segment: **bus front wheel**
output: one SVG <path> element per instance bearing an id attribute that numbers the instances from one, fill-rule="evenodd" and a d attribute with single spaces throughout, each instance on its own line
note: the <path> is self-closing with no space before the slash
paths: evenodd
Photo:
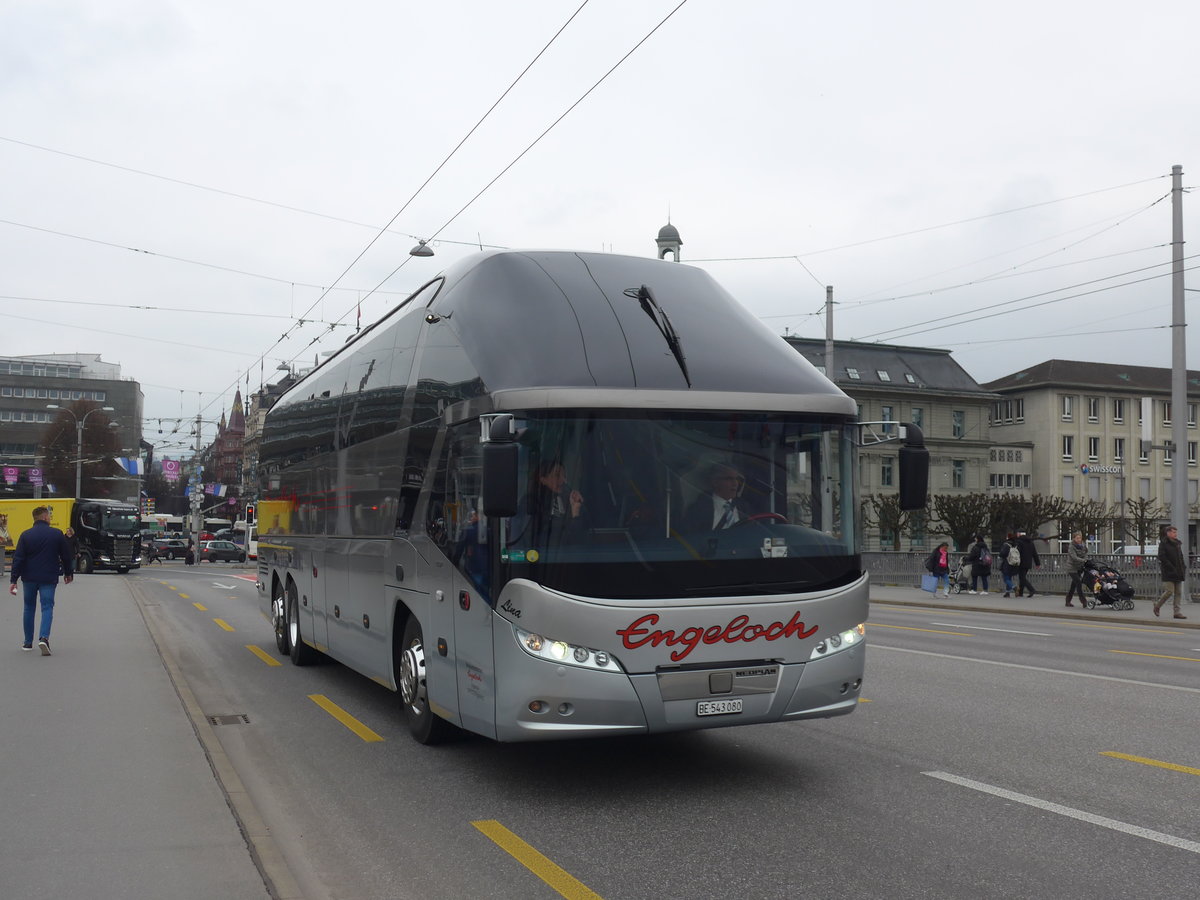
<path id="1" fill-rule="evenodd" d="M 290 645 L 289 641 L 284 590 L 281 583 L 276 582 L 272 590 L 271 614 L 277 648 L 282 655 L 290 655 Z"/>
<path id="2" fill-rule="evenodd" d="M 448 737 L 451 731 L 451 725 L 432 712 L 429 705 L 424 643 L 421 627 L 415 616 L 410 616 L 406 622 L 399 660 L 399 685 L 405 718 L 412 736 L 421 744 L 436 744 Z"/>

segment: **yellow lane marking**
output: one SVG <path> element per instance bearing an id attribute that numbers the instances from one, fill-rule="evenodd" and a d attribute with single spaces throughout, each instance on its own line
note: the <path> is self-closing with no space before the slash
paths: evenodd
<path id="1" fill-rule="evenodd" d="M 179 596 L 184 599 L 190 599 L 190 595 L 180 592 Z"/>
<path id="2" fill-rule="evenodd" d="M 872 702 L 871 700 L 864 698 L 860 697 L 858 701 L 860 703 L 867 703 Z"/>
<path id="3" fill-rule="evenodd" d="M 920 628 L 905 626 L 891 625 L 879 623 L 867 622 L 867 628 L 889 628 L 903 630 L 909 630 L 930 633 L 934 633 L 959 636 L 976 636 L 974 634 Z"/>
<path id="4" fill-rule="evenodd" d="M 1158 654 L 1144 653 L 1116 650 L 1111 649 L 1107 652 L 1111 652 L 1126 655 L 1133 655 L 1165 659 L 1200 662 L 1200 658 L 1182 657 Z"/>
<path id="5" fill-rule="evenodd" d="M 597 894 L 520 838 L 496 820 L 481 820 L 470 823 L 563 897 L 569 900 L 603 900 Z"/>
<path id="6" fill-rule="evenodd" d="M 214 618 L 213 620 L 219 627 L 228 632 L 232 632 L 236 630 L 230 625 L 222 619 L 218 618 Z"/>
<path id="7" fill-rule="evenodd" d="M 193 606 L 200 611 L 207 611 L 207 607 L 202 604 L 198 602 L 193 602 Z"/>
<path id="8" fill-rule="evenodd" d="M 1120 759 L 1188 774 L 1200 776 L 1200 768 L 1186 766 L 1115 752 L 1102 752 L 1101 755 L 1113 758 Z"/>
<path id="9" fill-rule="evenodd" d="M 326 697 L 318 694 L 307 695 L 311 700 L 359 737 L 366 742 L 383 742 L 384 738 L 335 704 Z"/>
<path id="10" fill-rule="evenodd" d="M 254 645 L 245 645 L 247 649 L 262 660 L 267 666 L 281 666 L 282 663 L 262 649 Z"/>

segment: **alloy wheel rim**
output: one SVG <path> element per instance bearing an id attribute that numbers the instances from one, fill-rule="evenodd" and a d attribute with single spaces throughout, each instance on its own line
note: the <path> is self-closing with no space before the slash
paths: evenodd
<path id="1" fill-rule="evenodd" d="M 403 700 L 406 706 L 418 714 L 422 711 L 425 698 L 425 691 L 423 675 L 424 669 L 424 658 L 423 647 L 419 639 L 414 639 L 410 645 L 405 650 L 402 657 L 400 679 L 400 687 Z"/>

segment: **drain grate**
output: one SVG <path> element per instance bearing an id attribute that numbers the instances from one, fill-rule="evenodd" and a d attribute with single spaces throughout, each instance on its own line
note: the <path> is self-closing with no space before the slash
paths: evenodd
<path id="1" fill-rule="evenodd" d="M 227 725 L 248 724 L 249 720 L 248 716 L 244 714 L 228 714 L 226 715 L 210 715 L 207 717 L 210 724 L 215 726 L 222 725 Z"/>

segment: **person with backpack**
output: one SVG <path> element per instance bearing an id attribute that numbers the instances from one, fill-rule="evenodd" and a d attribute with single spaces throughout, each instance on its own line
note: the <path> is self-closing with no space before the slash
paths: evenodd
<path id="1" fill-rule="evenodd" d="M 1005 588 L 1004 598 L 1010 597 L 1014 584 L 1014 576 L 1016 572 L 1016 568 L 1010 564 L 1009 560 L 1015 543 L 1016 537 L 1013 532 L 1008 532 L 1005 541 L 1001 546 L 997 554 L 1000 565 L 1000 569 Z"/>
<path id="2" fill-rule="evenodd" d="M 993 561 L 992 556 L 983 535 L 978 535 L 965 560 L 972 565 L 971 588 L 967 593 L 974 594 L 978 593 L 989 594 L 989 578 Z M 977 590 L 980 580 L 982 580 L 982 590 Z"/>
<path id="3" fill-rule="evenodd" d="M 934 549 L 925 562 L 925 569 L 936 577 L 933 597 L 949 598 L 949 551 L 947 542 L 942 542 Z M 942 587 L 943 593 L 939 595 L 937 591 Z"/>
<path id="4" fill-rule="evenodd" d="M 1014 546 L 1018 559 L 1016 566 L 1018 578 L 1017 592 L 1016 596 L 1020 597 L 1027 591 L 1027 596 L 1031 598 L 1035 596 L 1034 588 L 1028 579 L 1028 572 L 1035 567 L 1040 568 L 1041 562 L 1033 541 L 1023 531 L 1019 531 Z M 1010 557 L 1010 566 L 1013 561 Z"/>
<path id="5" fill-rule="evenodd" d="M 1068 549 L 1068 572 L 1070 576 L 1070 585 L 1066 597 L 1065 606 L 1073 607 L 1072 598 L 1077 592 L 1082 606 L 1086 606 L 1086 598 L 1081 579 L 1081 575 L 1088 556 L 1087 549 L 1081 532 L 1075 532 L 1072 537 L 1072 542 Z"/>

